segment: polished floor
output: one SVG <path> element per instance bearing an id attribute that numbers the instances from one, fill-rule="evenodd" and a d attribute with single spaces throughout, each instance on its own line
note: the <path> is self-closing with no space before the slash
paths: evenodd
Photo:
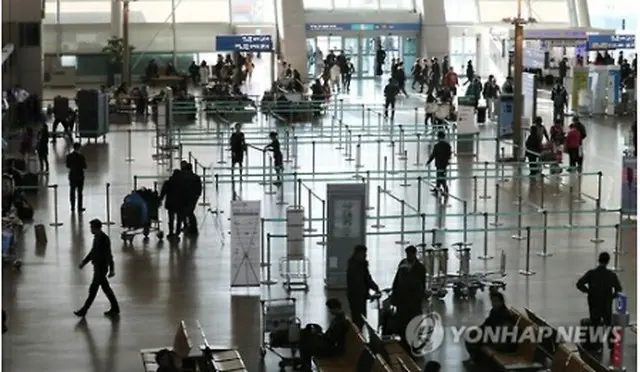
<path id="1" fill-rule="evenodd" d="M 139 349 L 170 345 L 178 322 L 185 319 L 197 343 L 196 321 L 201 323 L 211 344 L 239 347 L 249 371 L 277 371 L 277 358 L 269 353 L 263 365 L 260 361 L 260 298 L 285 298 L 278 262 L 285 254 L 285 241 L 274 240 L 269 261 L 277 284 L 256 289 L 229 289 L 232 275 L 228 216 L 232 193 L 226 151 L 221 158 L 220 143 L 226 143 L 229 130 L 200 116 L 195 124 L 186 125 L 180 136 L 184 158 L 191 156 L 207 168 L 206 202 L 211 204 L 197 208 L 201 234 L 196 240 L 184 239 L 174 246 L 153 237 L 145 244 L 138 236 L 131 247 L 121 243 L 118 224 L 109 227 L 116 263 L 116 276 L 110 281 L 121 303 L 122 315 L 117 322 L 101 316 L 108 303 L 101 294 L 83 323 L 71 313 L 83 303 L 91 277 L 90 268 L 80 271 L 76 266 L 91 247 L 88 221 L 96 217 L 118 221 L 121 200 L 136 184 L 151 187 L 165 175 L 171 164 L 158 164 L 151 158 L 155 151 L 154 124 L 113 125 L 105 143 L 89 143 L 83 148 L 89 163 L 85 194 L 87 212 L 80 216 L 70 214 L 66 198 L 68 191 L 64 166 L 65 146 L 60 140 L 50 152 L 51 174 L 44 179 L 36 203 L 36 223 L 45 223 L 49 244 L 36 247 L 32 225 L 26 226 L 18 254 L 25 264 L 20 272 L 4 267 L 2 304 L 9 317 L 9 332 L 2 337 L 2 368 L 7 371 L 142 371 Z M 395 127 L 377 119 L 382 108 L 379 82 L 357 82 L 351 94 L 345 95 L 342 110 L 330 108 L 325 118 L 316 123 L 296 125 L 297 147 L 283 140 L 287 173 L 296 165 L 304 184 L 322 199 L 326 196 L 326 183 L 354 183 L 354 175 L 370 173 L 370 219 L 380 211 L 385 229 L 368 229 L 369 258 L 373 275 L 382 288 L 390 286 L 404 247 L 395 243 L 400 240 L 400 205 L 393 197 L 406 201 L 412 212 L 407 212 L 404 223 L 407 241 L 419 244 L 421 223 L 414 210 L 427 214 L 427 227 L 444 226 L 437 239 L 448 245 L 461 240 L 473 242 L 471 268 L 475 272 L 495 271 L 499 266 L 498 259 L 483 261 L 476 256 L 506 254 L 506 296 L 509 306 L 528 307 L 555 325 L 574 325 L 587 315 L 586 298 L 575 289 L 576 278 L 593 266 L 598 252 L 613 251 L 616 246 L 613 226 L 621 220 L 618 212 L 603 212 L 600 219 L 602 243 L 597 245 L 589 240 L 595 236 L 595 197 L 598 191 L 595 176 L 583 176 L 580 201 L 571 202 L 569 179 L 563 175 L 561 186 L 548 178 L 543 186 L 527 180 L 522 182 L 521 227 L 531 227 L 528 251 L 526 241 L 511 239 L 518 234 L 517 182 L 513 180 L 511 166 L 502 170 L 491 163 L 485 173 L 482 162 L 495 160 L 494 124 L 482 127 L 478 158 L 457 157 L 450 192 L 467 204 L 451 199 L 444 216 L 437 213 L 436 201 L 423 186 L 418 200 L 417 175 L 428 155 L 429 136 L 423 134 L 418 144 L 416 133 L 423 131 L 420 112 L 416 121 L 414 108 L 423 106 L 417 95 L 399 101 Z M 584 120 L 588 131 L 585 173 L 603 171 L 602 206 L 616 211 L 620 206 L 621 149 L 630 124 L 623 120 L 596 118 Z M 344 298 L 343 292 L 324 291 L 324 249 L 315 237 L 305 240 L 310 266 L 309 291 L 290 294 L 298 300 L 297 314 L 303 322 L 326 323 L 324 303 L 328 297 Z M 263 180 L 262 154 L 250 150 L 248 175 L 243 184 L 235 184 L 235 193 L 244 200 L 261 200 L 263 218 L 284 218 L 287 207 L 296 204 L 292 182 L 286 181 L 281 194 L 266 194 L 271 187 L 258 185 Z M 625 217 L 616 265 L 629 302 L 632 323 L 636 318 L 636 224 Z M 477 324 L 488 314 L 488 295 L 480 293 L 474 301 L 452 301 L 451 295 L 433 305 L 449 325 Z M 465 371 L 461 361 L 467 357 L 462 346 L 448 341 L 430 357 L 443 363 L 445 371 Z M 244 128 L 249 144 L 265 146 L 267 133 L 277 126 L 261 116 Z M 388 157 L 388 169 L 395 167 L 396 173 L 387 176 L 389 195 L 383 193 L 378 206 L 376 188 L 384 183 L 382 172 L 378 172 L 378 138 L 381 155 Z M 636 335 L 627 340 L 625 363 L 629 371 L 636 371 Z M 358 134 L 361 140 L 360 168 L 344 154 L 349 147 L 346 128 L 339 125 L 339 119 L 352 130 L 352 158 L 357 158 Z M 405 162 L 397 154 L 402 153 L 399 124 L 403 126 L 409 187 L 403 187 Z M 319 200 L 308 206 L 306 190 L 300 202 L 317 219 L 322 217 Z M 267 222 L 264 231 L 276 234 L 285 233 L 284 222 Z M 500 230 L 492 226 L 485 239 L 483 212 L 495 223 L 496 213 Z M 541 208 L 548 210 L 547 245 L 543 237 Z M 540 101 L 539 112 L 549 122 L 549 102 Z M 55 208 L 62 226 L 55 228 L 48 225 L 55 220 Z M 58 197 L 44 185 L 59 184 Z M 451 257 L 450 270 L 457 269 L 456 257 Z M 519 274 L 522 269 L 534 272 L 530 277 Z M 134 133 L 129 147 L 127 133 L 130 128 Z M 544 258 L 537 253 L 545 250 L 553 255 Z M 321 221 L 315 220 L 312 227 L 321 230 Z M 371 310 L 371 322 L 377 324 L 377 315 Z M 474 193 L 473 176 L 477 176 L 478 184 Z M 217 188 L 211 173 L 219 175 Z M 105 184 L 111 184 L 108 198 Z"/>

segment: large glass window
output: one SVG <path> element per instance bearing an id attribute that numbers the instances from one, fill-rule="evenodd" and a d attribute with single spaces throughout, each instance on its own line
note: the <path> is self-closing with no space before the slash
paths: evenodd
<path id="1" fill-rule="evenodd" d="M 334 0 L 334 4 L 335 8 L 340 9 L 350 8 L 351 9 L 378 9 L 378 0 Z"/>
<path id="2" fill-rule="evenodd" d="M 333 4 L 331 0 L 303 0 L 303 3 L 304 9 L 319 9 L 324 10 L 333 8 Z"/>
<path id="3" fill-rule="evenodd" d="M 130 17 L 129 18 L 131 23 L 164 23 L 171 20 L 170 16 L 172 9 L 171 2 L 166 0 L 141 0 L 134 2 L 130 2 L 129 8 L 130 10 Z"/>
<path id="4" fill-rule="evenodd" d="M 604 28 L 622 30 L 633 33 L 637 28 L 638 21 L 640 10 L 640 3 L 636 0 L 587 0 L 591 24 L 592 27 Z"/>
<path id="5" fill-rule="evenodd" d="M 232 23 L 252 23 L 256 24 L 265 23 L 275 23 L 275 9 L 273 0 L 231 0 L 231 11 Z"/>
<path id="6" fill-rule="evenodd" d="M 229 0 L 182 0 L 175 10 L 176 23 L 230 23 L 230 7 Z M 211 11 L 206 11 L 206 9 L 211 9 Z"/>
<path id="7" fill-rule="evenodd" d="M 60 1 L 60 24 L 89 24 L 102 23 L 110 23 L 111 5 L 110 1 Z M 50 7 L 51 12 L 47 9 L 47 5 L 45 5 L 45 24 L 56 24 L 56 7 L 54 6 Z"/>
<path id="8" fill-rule="evenodd" d="M 413 0 L 379 0 L 381 9 L 404 9 L 411 10 L 415 9 L 415 1 Z"/>
<path id="9" fill-rule="evenodd" d="M 444 0 L 445 12 L 445 18 L 448 23 L 478 23 L 478 12 L 476 0 Z M 461 11 L 462 8 L 465 11 Z"/>
<path id="10" fill-rule="evenodd" d="M 568 4 L 564 1 L 533 1 L 530 3 L 531 11 L 531 16 L 540 23 L 570 23 Z"/>

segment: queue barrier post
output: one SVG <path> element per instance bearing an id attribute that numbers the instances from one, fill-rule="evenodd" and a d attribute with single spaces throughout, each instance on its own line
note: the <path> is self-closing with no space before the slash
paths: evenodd
<path id="1" fill-rule="evenodd" d="M 336 150 L 340 150 L 344 149 L 343 144 L 342 121 L 341 123 L 341 120 L 338 124 L 338 143 L 336 147 L 335 148 Z"/>
<path id="2" fill-rule="evenodd" d="M 267 272 L 267 276 L 266 280 L 261 281 L 261 284 L 269 286 L 277 283 L 277 280 L 272 279 L 271 272 L 272 265 L 271 260 L 271 233 L 267 233 L 266 240 L 266 248 L 267 252 L 266 254 L 267 262 L 265 263 Z"/>
<path id="3" fill-rule="evenodd" d="M 293 155 L 292 153 L 293 159 L 293 169 L 299 169 L 298 160 L 299 160 L 298 151 L 298 137 L 296 134 L 293 139 L 293 151 L 292 149 Z"/>
<path id="4" fill-rule="evenodd" d="M 105 185 L 105 191 L 106 217 L 105 221 L 103 221 L 103 224 L 108 225 L 113 225 L 116 223 L 115 222 L 111 220 L 111 212 L 110 195 L 111 185 L 108 181 Z"/>
<path id="5" fill-rule="evenodd" d="M 216 173 L 214 176 L 214 181 L 216 193 L 219 189 L 219 174 Z"/>
<path id="6" fill-rule="evenodd" d="M 133 130 L 129 129 L 127 131 L 127 156 L 125 159 L 126 162 L 134 162 L 135 159 L 133 158 L 132 153 L 132 131 Z"/>
<path id="7" fill-rule="evenodd" d="M 395 167 L 395 141 L 391 141 L 391 169 L 388 173 L 392 175 L 395 174 L 396 174 Z"/>
<path id="8" fill-rule="evenodd" d="M 315 173 L 316 171 L 316 144 L 315 140 L 311 142 L 312 148 L 312 173 Z"/>
<path id="9" fill-rule="evenodd" d="M 208 206 L 211 204 L 207 201 L 206 190 L 207 189 L 206 176 L 207 176 L 206 167 L 202 166 L 202 202 L 198 204 L 201 206 Z M 233 193 L 235 193 L 235 189 L 234 187 Z"/>
<path id="10" fill-rule="evenodd" d="M 488 188 L 487 184 L 488 182 L 488 178 L 489 162 L 485 161 L 484 163 L 483 176 L 484 180 L 483 181 L 483 195 L 478 196 L 481 199 L 490 199 L 491 197 L 488 193 Z"/>
<path id="11" fill-rule="evenodd" d="M 137 190 L 138 188 L 138 177 L 139 176 L 135 175 L 133 177 L 133 190 Z"/>
<path id="12" fill-rule="evenodd" d="M 316 243 L 319 245 L 324 246 L 326 245 L 326 202 L 325 200 L 321 200 L 322 208 L 322 226 L 321 224 L 322 240 Z"/>
<path id="13" fill-rule="evenodd" d="M 404 129 L 402 125 L 399 125 L 399 143 L 398 152 L 397 154 L 400 158 L 400 160 L 404 160 L 403 158 L 405 151 L 405 133 Z"/>
<path id="14" fill-rule="evenodd" d="M 545 177 L 544 173 L 540 172 L 541 180 L 539 187 L 540 185 L 540 198 L 539 203 L 540 201 L 539 207 L 537 211 L 541 214 L 545 209 L 545 189 L 546 189 L 544 181 Z"/>
<path id="15" fill-rule="evenodd" d="M 377 171 L 380 172 L 381 170 L 381 155 L 381 146 L 382 140 L 378 138 L 376 141 L 377 147 Z"/>
<path id="16" fill-rule="evenodd" d="M 542 251 L 538 253 L 538 257 L 539 256 L 544 258 L 549 257 L 553 254 L 548 252 L 548 213 L 547 209 L 542 211 L 543 217 L 543 224 Z"/>
<path id="17" fill-rule="evenodd" d="M 268 264 L 266 257 L 265 259 L 266 253 L 266 249 L 264 249 L 266 246 L 266 241 L 265 237 L 266 235 L 265 224 L 266 222 L 264 217 L 261 217 L 260 220 L 261 241 L 261 245 L 260 245 L 263 249 L 261 249 L 261 262 L 260 264 L 261 268 L 267 266 Z"/>
<path id="18" fill-rule="evenodd" d="M 499 207 L 500 191 L 500 187 L 498 183 L 496 183 L 495 186 L 495 193 L 494 212 L 494 216 L 493 221 L 490 225 L 495 227 L 502 226 L 502 223 L 499 222 Z"/>
<path id="19" fill-rule="evenodd" d="M 363 104 L 361 104 L 361 129 L 364 133 L 365 129 L 365 105 Z"/>
<path id="20" fill-rule="evenodd" d="M 611 270 L 615 272 L 619 272 L 623 271 L 622 267 L 620 267 L 619 258 L 619 256 L 623 254 L 623 253 L 620 247 L 621 246 L 620 241 L 621 239 L 620 224 L 616 224 L 614 228 L 615 230 L 615 239 L 613 255 L 614 257 L 614 261 L 613 266 Z"/>
<path id="21" fill-rule="evenodd" d="M 265 151 L 263 151 L 262 154 L 262 182 L 259 184 L 263 186 L 267 185 L 267 168 L 266 170 L 267 164 L 267 155 Z"/>
<path id="22" fill-rule="evenodd" d="M 362 180 L 365 184 L 366 185 L 367 195 L 368 196 L 369 196 L 369 194 L 371 183 L 371 177 L 370 172 L 368 169 L 366 172 L 366 176 Z M 375 208 L 371 205 L 370 200 L 370 199 L 369 197 L 367 198 L 366 209 L 367 210 L 372 210 Z"/>
<path id="23" fill-rule="evenodd" d="M 310 232 L 315 232 L 318 230 L 314 228 L 313 228 L 312 224 L 313 216 L 312 209 L 313 211 L 313 203 L 312 192 L 310 188 L 307 188 L 307 198 L 308 208 L 307 206 L 308 212 L 308 225 L 306 229 L 303 231 Z M 299 182 L 301 183 L 300 179 Z"/>
<path id="24" fill-rule="evenodd" d="M 472 178 L 473 183 L 472 187 L 473 199 L 473 203 L 472 214 L 477 214 L 478 212 L 477 208 L 478 192 L 478 179 L 476 175 L 475 174 Z"/>
<path id="25" fill-rule="evenodd" d="M 219 159 L 217 163 L 220 164 L 224 164 L 226 163 L 225 158 L 225 151 L 224 153 L 225 144 L 222 138 L 223 137 L 220 137 L 218 145 L 219 151 Z"/>
<path id="26" fill-rule="evenodd" d="M 505 178 L 505 149 L 506 148 L 502 147 L 500 149 L 501 154 L 500 169 L 500 178 L 499 182 L 508 182 L 508 180 L 509 179 Z"/>
<path id="27" fill-rule="evenodd" d="M 407 187 L 411 186 L 411 185 L 408 180 L 408 161 L 407 152 L 405 149 L 404 154 L 404 155 L 402 158 L 404 162 L 404 170 L 403 183 L 399 185 L 402 187 Z"/>
<path id="28" fill-rule="evenodd" d="M 350 128 L 349 130 L 349 126 L 346 126 L 347 134 L 347 142 L 344 156 L 346 157 L 345 161 L 352 161 L 354 160 L 352 156 L 352 132 Z"/>
<path id="29" fill-rule="evenodd" d="M 518 206 L 517 213 L 518 213 L 517 220 L 517 234 L 512 235 L 512 239 L 517 240 L 522 240 L 526 239 L 529 240 L 528 236 L 526 237 L 522 235 L 522 208 L 523 206 L 522 197 L 521 193 L 519 193 L 517 201 L 517 208 Z"/>
<path id="30" fill-rule="evenodd" d="M 387 166 L 387 156 L 384 156 L 384 160 L 383 177 L 383 186 L 382 190 L 385 192 L 387 192 L 387 173 L 388 175 Z"/>
<path id="31" fill-rule="evenodd" d="M 570 179 L 569 186 L 569 190 L 570 188 L 568 201 L 569 205 L 568 222 L 566 226 L 569 227 L 573 226 L 574 208 L 574 199 L 573 201 L 574 185 L 573 183 Z"/>
<path id="32" fill-rule="evenodd" d="M 590 241 L 596 244 L 604 243 L 604 238 L 603 240 L 600 236 L 600 230 L 601 208 L 601 202 L 599 197 L 598 199 L 596 199 L 595 221 L 595 234 L 594 238 L 590 239 Z"/>
<path id="33" fill-rule="evenodd" d="M 484 230 L 483 235 L 483 255 L 478 257 L 478 259 L 487 261 L 492 259 L 494 258 L 493 256 L 489 256 L 488 251 L 488 243 L 489 219 L 489 215 L 486 211 L 483 215 Z"/>
<path id="34" fill-rule="evenodd" d="M 295 194 L 294 201 L 296 206 L 302 206 L 302 180 L 300 179 L 296 179 L 296 183 Z"/>
<path id="35" fill-rule="evenodd" d="M 415 166 L 419 166 L 421 165 L 420 161 L 421 147 L 421 133 L 416 133 L 416 159 L 414 165 Z"/>
<path id="36" fill-rule="evenodd" d="M 58 189 L 58 184 L 52 184 L 54 185 L 49 185 L 48 187 L 53 189 L 54 217 L 54 221 L 49 224 L 51 226 L 56 228 L 62 226 L 63 224 L 59 219 L 59 210 Z"/>
<path id="37" fill-rule="evenodd" d="M 378 184 L 377 188 L 376 203 L 377 204 L 376 211 L 376 223 L 371 226 L 373 228 L 380 229 L 385 227 L 385 225 L 381 224 L 381 218 L 380 218 L 382 206 L 381 205 L 381 199 L 382 189 Z"/>
<path id="38" fill-rule="evenodd" d="M 363 166 L 361 163 L 361 146 L 362 145 L 358 144 L 356 146 L 356 155 L 355 159 L 356 163 L 355 165 L 355 169 L 356 175 L 355 173 L 354 178 L 359 178 L 359 171 Z"/>
<path id="39" fill-rule="evenodd" d="M 466 200 L 462 200 L 463 208 L 463 240 L 464 242 L 468 242 L 468 204 Z"/>
<path id="40" fill-rule="evenodd" d="M 420 213 L 421 223 L 421 244 L 424 248 L 426 245 L 426 214 L 422 213 L 421 215 Z"/>
<path id="41" fill-rule="evenodd" d="M 274 185 L 273 176 L 273 158 L 269 156 L 269 166 L 268 183 L 269 187 L 267 191 L 266 190 L 264 194 L 271 195 L 275 194 L 275 191 L 273 189 L 273 183 Z"/>
<path id="42" fill-rule="evenodd" d="M 526 247 L 525 268 L 522 270 L 520 270 L 520 275 L 527 276 L 531 276 L 535 274 L 535 272 L 531 271 L 530 268 L 530 260 L 531 238 L 531 229 L 528 225 L 526 228 Z"/>
<path id="43" fill-rule="evenodd" d="M 286 157 L 284 161 L 284 162 L 288 163 L 291 161 L 291 157 L 290 148 L 291 148 L 290 141 L 290 135 L 289 130 L 285 130 L 285 139 L 286 153 Z"/>
<path id="44" fill-rule="evenodd" d="M 285 192 L 284 191 L 286 183 L 284 177 L 285 176 L 283 176 L 280 181 L 278 189 L 278 200 L 275 205 L 278 205 L 283 206 L 289 204 L 285 200 L 284 196 Z M 295 193 L 295 181 L 293 181 L 294 191 Z M 294 174 L 294 179 L 297 177 L 295 172 Z"/>
<path id="45" fill-rule="evenodd" d="M 422 188 L 422 178 L 423 177 L 419 176 L 417 178 L 417 211 L 419 215 L 421 212 Z"/>
<path id="46" fill-rule="evenodd" d="M 409 243 L 409 242 L 405 240 L 405 228 L 406 202 L 403 200 L 400 201 L 401 205 L 401 215 L 400 228 L 401 232 L 400 236 L 400 240 L 395 242 L 396 244 L 401 245 L 405 245 Z"/>

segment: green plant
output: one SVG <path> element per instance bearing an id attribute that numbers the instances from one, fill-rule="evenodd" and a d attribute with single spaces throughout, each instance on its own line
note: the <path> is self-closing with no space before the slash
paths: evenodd
<path id="1" fill-rule="evenodd" d="M 107 42 L 106 46 L 102 50 L 102 52 L 108 54 L 109 62 L 115 65 L 120 64 L 123 62 L 125 50 L 125 46 L 124 39 L 116 36 L 112 36 Z M 129 52 L 134 50 L 134 46 L 129 46 Z"/>

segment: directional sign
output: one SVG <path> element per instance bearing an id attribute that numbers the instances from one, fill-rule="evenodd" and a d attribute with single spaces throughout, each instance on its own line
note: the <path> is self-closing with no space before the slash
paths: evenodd
<path id="1" fill-rule="evenodd" d="M 606 50 L 629 49 L 635 49 L 635 35 L 631 34 L 621 34 L 617 35 L 588 35 L 587 40 L 587 50 Z"/>
<path id="2" fill-rule="evenodd" d="M 360 23 L 311 23 L 306 25 L 307 31 L 372 31 L 376 30 L 391 31 L 411 31 L 418 32 L 420 29 L 420 23 L 382 23 L 378 24 Z"/>
<path id="3" fill-rule="evenodd" d="M 271 35 L 220 35 L 216 37 L 216 51 L 230 51 L 253 52 L 268 52 L 273 51 L 273 41 Z"/>

